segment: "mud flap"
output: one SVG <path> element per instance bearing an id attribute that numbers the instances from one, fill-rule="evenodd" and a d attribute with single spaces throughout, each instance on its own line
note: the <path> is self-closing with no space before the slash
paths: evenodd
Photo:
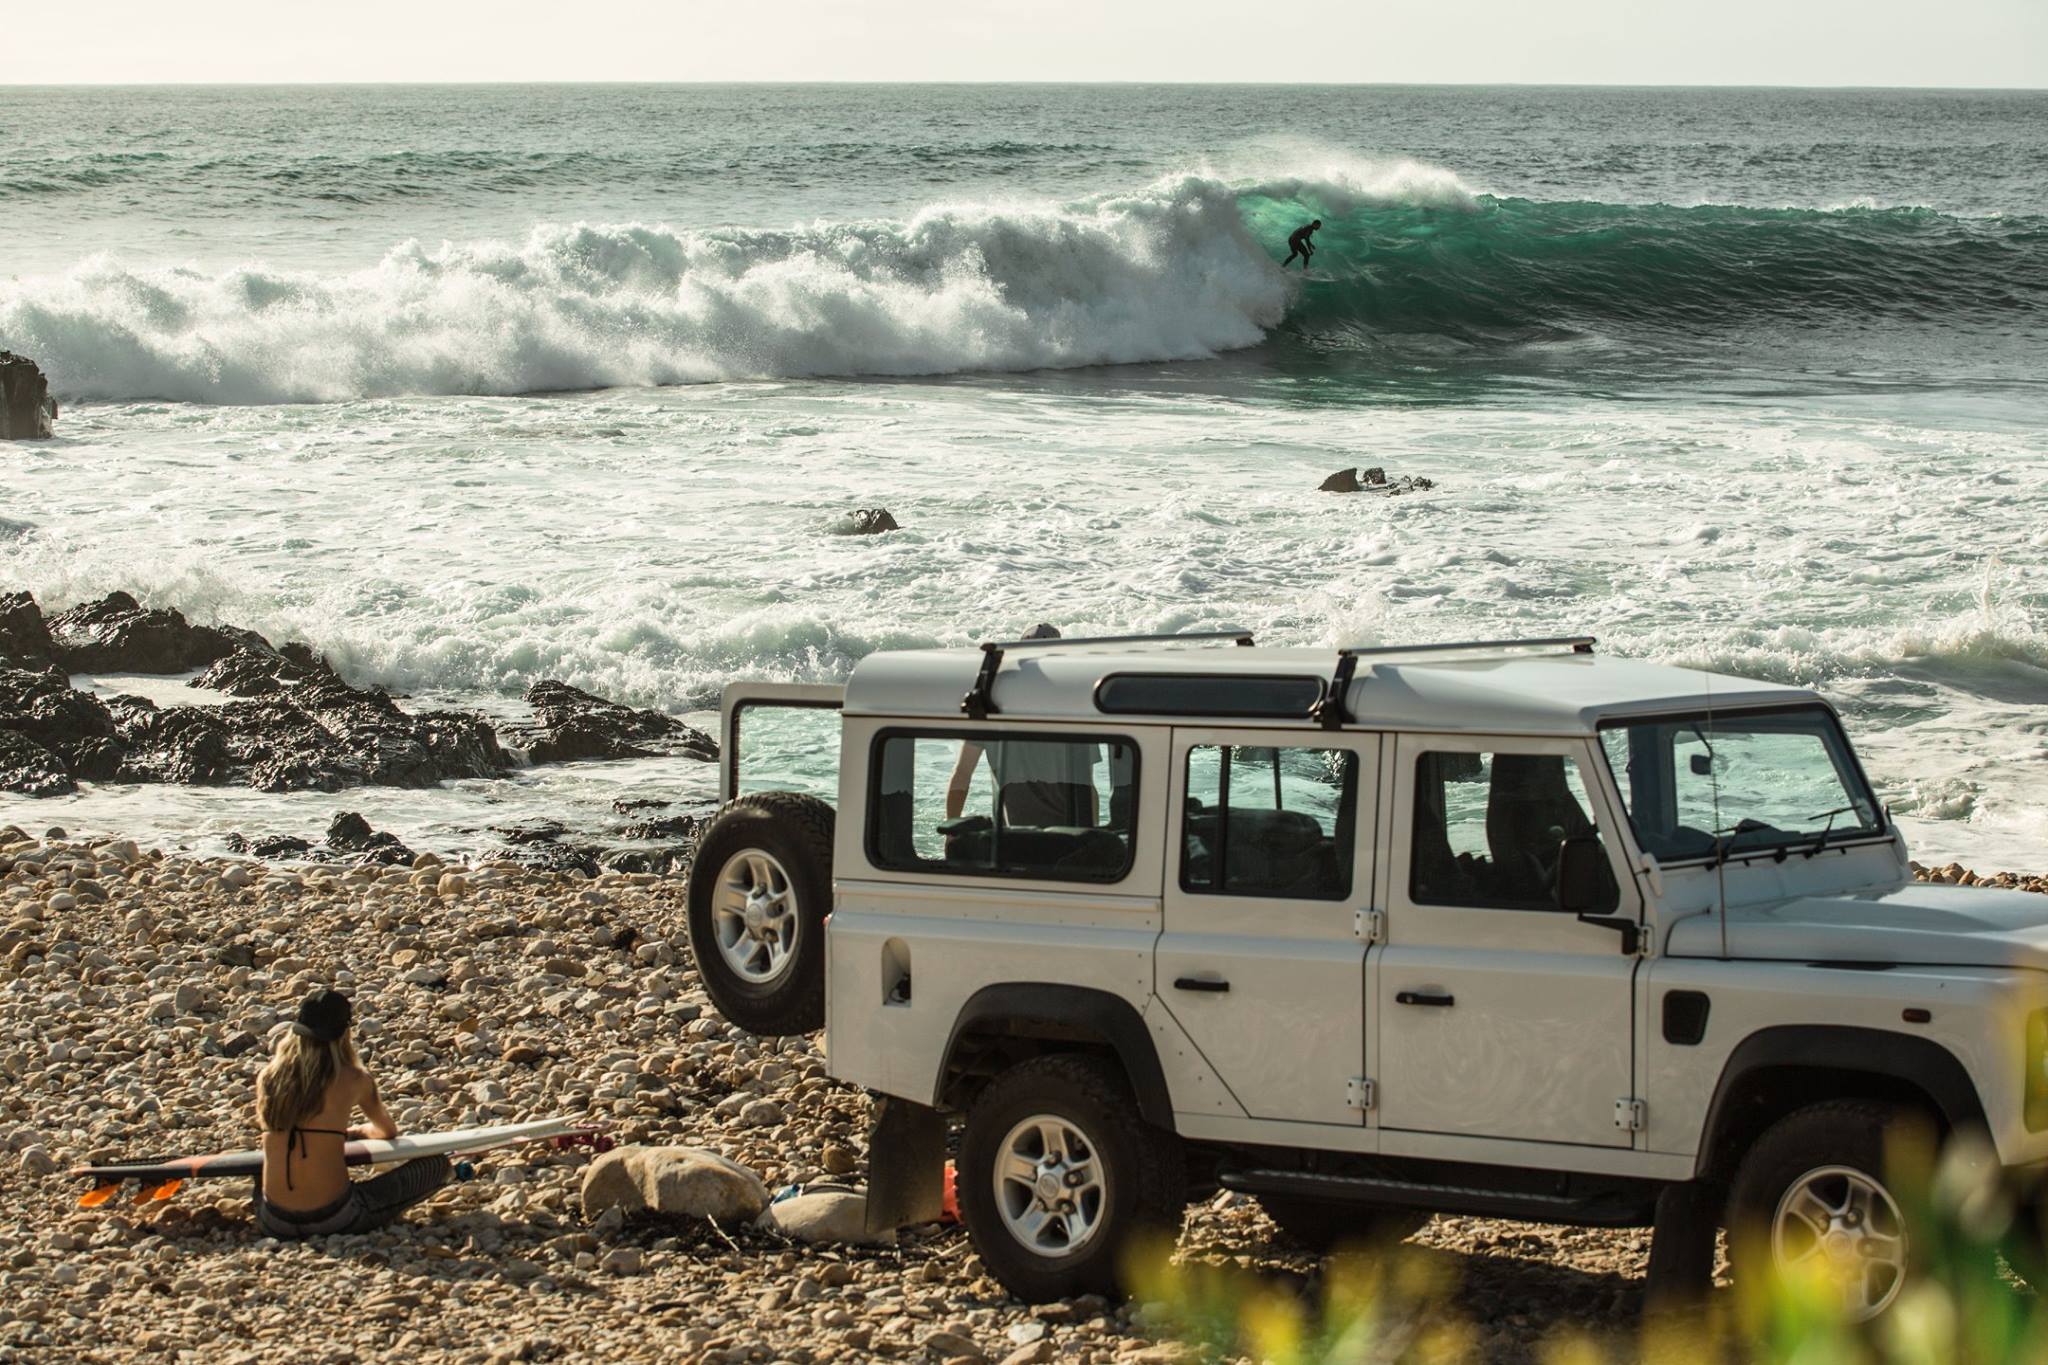
<path id="1" fill-rule="evenodd" d="M 935 1109 L 893 1096 L 880 1096 L 877 1100 L 870 1136 L 865 1232 L 871 1236 L 891 1234 L 902 1227 L 938 1221 L 942 1215 L 946 1132 L 946 1119 Z"/>
<path id="2" fill-rule="evenodd" d="M 1718 1217 L 1726 1193 L 1705 1181 L 1668 1184 L 1658 1194 L 1646 1287 L 1646 1306 L 1651 1312 L 1694 1309 L 1706 1301 L 1713 1291 Z"/>

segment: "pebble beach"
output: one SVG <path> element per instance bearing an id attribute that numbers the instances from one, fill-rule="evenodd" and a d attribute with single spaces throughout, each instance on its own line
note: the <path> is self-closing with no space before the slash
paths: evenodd
<path id="1" fill-rule="evenodd" d="M 681 877 L 541 871 L 506 862 L 460 864 L 419 853 L 411 866 L 292 865 L 172 856 L 122 841 L 0 830 L 0 1360 L 336 1361 L 395 1353 L 417 1361 L 611 1360 L 744 1361 L 1171 1361 L 1193 1357 L 1157 1333 L 1148 1305 L 1087 1299 L 1028 1308 L 988 1278 L 957 1225 L 908 1228 L 889 1246 L 806 1240 L 743 1219 L 589 1216 L 582 1193 L 591 1153 L 540 1146 L 499 1150 L 392 1229 L 284 1246 L 258 1234 L 240 1181 L 191 1181 L 169 1202 L 78 1209 L 74 1164 L 250 1146 L 253 1084 L 271 1030 L 315 983 L 354 995 L 364 1058 L 406 1132 L 564 1115 L 602 1126 L 619 1147 L 689 1147 L 749 1170 L 764 1189 L 859 1187 L 866 1165 L 867 1097 L 830 1079 L 815 1039 L 754 1040 L 717 1017 L 687 955 Z M 1475 1357 L 1534 1362 L 1558 1332 L 1628 1335 L 1639 1314 L 1648 1230 L 1594 1231 L 1439 1217 L 1407 1247 L 1444 1285 Z M 1312 1294 L 1323 1271 L 1285 1246 L 1253 1202 L 1226 1193 L 1190 1209 L 1182 1259 L 1244 1268 Z M 2041 877 L 1984 877 L 1954 866 L 1919 876 L 2048 889 Z M 1391 1340 L 1423 1330 L 1421 1321 L 1390 1324 Z"/>

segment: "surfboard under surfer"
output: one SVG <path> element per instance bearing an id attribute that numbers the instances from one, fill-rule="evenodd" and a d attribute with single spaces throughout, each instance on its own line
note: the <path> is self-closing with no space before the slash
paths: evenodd
<path id="1" fill-rule="evenodd" d="M 1291 253 L 1282 264 L 1283 269 L 1298 257 L 1302 260 L 1305 273 L 1315 249 L 1311 239 L 1314 232 L 1322 226 L 1320 219 L 1315 219 L 1297 229 L 1287 238 Z"/>
<path id="2" fill-rule="evenodd" d="M 352 1138 L 394 1139 L 399 1128 L 379 1098 L 376 1084 L 361 1064 L 351 1038 L 352 1002 L 342 993 L 323 987 L 305 997 L 292 1024 L 282 1027 L 272 1057 L 256 1081 L 256 1112 L 263 1135 L 263 1166 L 254 1203 L 256 1222 L 267 1235 L 283 1239 L 362 1233 L 386 1225 L 448 1183 L 452 1168 L 446 1156 L 419 1157 L 365 1181 L 350 1180 L 343 1147 Z M 364 1126 L 349 1125 L 357 1109 L 370 1120 Z"/>

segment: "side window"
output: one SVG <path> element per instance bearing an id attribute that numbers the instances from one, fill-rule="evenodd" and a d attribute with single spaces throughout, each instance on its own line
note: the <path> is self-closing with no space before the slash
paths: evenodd
<path id="1" fill-rule="evenodd" d="M 1417 759 L 1409 894 L 1415 903 L 1510 909 L 1555 910 L 1553 883 L 1560 845 L 1568 838 L 1598 833 L 1591 814 L 1593 808 L 1577 764 L 1563 755 L 1429 752 Z M 1609 871 L 1601 910 L 1619 905 L 1619 891 Z"/>
<path id="2" fill-rule="evenodd" d="M 886 733 L 875 748 L 868 831 L 869 847 L 876 866 L 894 870 L 1099 882 L 1120 881 L 1132 864 L 1137 770 L 1135 746 L 1127 741 L 1069 737 L 1020 739 L 1004 735 L 910 734 Z"/>
<path id="3" fill-rule="evenodd" d="M 1350 895 L 1358 797 L 1358 756 L 1350 750 L 1285 747 L 1195 746 L 1188 751 L 1183 829 L 1182 887 L 1188 892 L 1301 899 L 1341 899 Z"/>

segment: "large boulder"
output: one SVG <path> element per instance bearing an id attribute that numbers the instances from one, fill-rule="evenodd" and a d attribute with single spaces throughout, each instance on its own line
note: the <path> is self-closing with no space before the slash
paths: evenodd
<path id="1" fill-rule="evenodd" d="M 116 720 L 109 707 L 92 695 L 72 689 L 65 674 L 54 668 L 36 670 L 0 666 L 0 729 L 17 732 L 54 757 L 69 776 L 96 778 L 112 777 L 121 757 Z"/>
<path id="2" fill-rule="evenodd" d="M 46 439 L 52 436 L 58 411 L 56 402 L 50 395 L 47 380 L 36 363 L 26 357 L 0 349 L 0 440 Z"/>
<path id="3" fill-rule="evenodd" d="M 818 1190 L 790 1196 L 771 1203 L 756 1222 L 758 1227 L 806 1243 L 891 1244 L 896 1238 L 893 1230 L 870 1234 L 866 1227 L 867 1199 L 864 1192 L 845 1190 Z"/>
<path id="4" fill-rule="evenodd" d="M 54 664 L 55 648 L 39 606 L 27 591 L 0 594 L 0 663 L 9 663 L 17 667 L 44 668 Z"/>
<path id="5" fill-rule="evenodd" d="M 76 790 L 76 784 L 60 759 L 24 734 L 11 730 L 0 730 L 0 791 L 33 797 L 49 797 L 65 795 Z"/>
<path id="6" fill-rule="evenodd" d="M 600 1156 L 587 1168 L 582 1185 L 583 1216 L 591 1221 L 614 1207 L 627 1216 L 654 1214 L 732 1222 L 753 1221 L 768 1206 L 769 1196 L 764 1184 L 752 1171 L 714 1153 L 695 1148 L 624 1146 Z"/>
<path id="7" fill-rule="evenodd" d="M 708 761 L 717 758 L 717 744 L 710 736 L 665 713 L 620 705 L 600 698 L 558 680 L 543 680 L 530 686 L 525 697 L 536 713 L 536 726 L 521 733 L 530 762 L 538 764 L 586 759 L 615 759 L 679 754 Z"/>
<path id="8" fill-rule="evenodd" d="M 48 623 L 60 663 L 73 672 L 126 672 L 148 674 L 173 674 L 207 666 L 228 656 L 245 643 L 268 649 L 268 645 L 252 632 L 195 625 L 174 608 L 143 608 L 131 595 L 117 590 L 98 602 L 82 604 L 55 615 Z"/>
<path id="9" fill-rule="evenodd" d="M 835 534 L 860 536 L 880 534 L 900 530 L 901 526 L 886 507 L 856 509 L 833 527 Z"/>
<path id="10" fill-rule="evenodd" d="M 388 832 L 375 831 L 360 814 L 353 812 L 338 812 L 330 823 L 326 836 L 326 846 L 329 852 L 357 857 L 363 862 L 387 865 L 411 865 L 416 855 L 393 835 Z"/>

